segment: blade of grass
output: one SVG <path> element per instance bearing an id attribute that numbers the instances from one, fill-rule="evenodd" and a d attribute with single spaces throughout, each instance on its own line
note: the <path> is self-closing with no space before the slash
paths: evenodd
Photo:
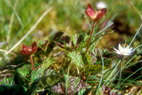
<path id="1" fill-rule="evenodd" d="M 102 51 L 100 50 L 99 50 L 101 57 L 101 59 L 102 63 L 101 61 L 102 65 L 102 73 L 100 81 L 98 88 L 101 86 L 103 80 L 104 70 L 104 60 L 102 55 Z"/>
<path id="2" fill-rule="evenodd" d="M 10 0 L 5 0 L 5 4 L 6 2 L 10 7 L 15 15 L 21 26 L 23 29 L 23 23 L 15 8 L 13 7 L 12 6 L 10 2 L 8 1 Z"/>
<path id="3" fill-rule="evenodd" d="M 103 32 L 105 32 L 112 24 L 113 26 L 113 22 L 110 23 L 104 28 L 95 34 L 94 36 L 98 35 Z"/>
<path id="4" fill-rule="evenodd" d="M 103 51 L 99 50 L 101 57 L 101 59 L 102 63 L 101 61 L 102 65 L 102 74 L 100 79 L 99 84 L 97 88 L 98 89 L 96 93 L 98 95 L 99 91 L 99 89 L 101 86 L 103 81 L 104 71 L 104 59 L 102 55 L 102 52 Z"/>
<path id="5" fill-rule="evenodd" d="M 141 77 L 142 77 L 142 75 L 139 76 L 132 80 L 135 81 Z"/>
<path id="6" fill-rule="evenodd" d="M 142 23 L 139 28 L 135 34 L 133 38 L 128 46 L 130 47 L 138 34 L 140 31 L 142 27 Z"/>
<path id="7" fill-rule="evenodd" d="M 109 85 L 109 82 L 114 81 L 112 80 L 116 77 L 114 76 L 117 76 L 119 72 L 116 72 L 118 68 L 119 65 L 121 64 L 122 60 L 119 60 L 117 64 L 114 68 L 110 73 L 106 79 L 106 82 L 103 84 Z M 107 82 L 108 82 L 108 83 L 107 84 Z"/>
<path id="8" fill-rule="evenodd" d="M 0 52 L 5 53 L 9 51 L 6 50 L 0 49 Z M 13 52 L 10 52 L 10 54 L 17 55 Z"/>
<path id="9" fill-rule="evenodd" d="M 140 68 L 130 75 L 119 84 L 119 85 L 123 83 L 127 80 L 132 76 L 138 72 L 138 71 L 142 70 L 142 67 Z M 116 87 L 117 89 L 117 86 Z"/>
<path id="10" fill-rule="evenodd" d="M 9 27 L 7 37 L 7 41 L 8 45 L 11 37 L 11 29 L 13 24 L 14 16 L 15 16 L 14 13 L 15 12 L 13 12 L 10 19 Z M 18 2 L 18 0 L 16 0 L 13 8 L 15 10 L 17 6 Z"/>
<path id="11" fill-rule="evenodd" d="M 52 7 L 49 8 L 41 15 L 37 21 L 30 29 L 17 43 L 3 55 L 7 56 L 5 55 L 7 55 L 12 51 L 19 45 L 20 45 L 21 42 L 32 32 L 33 32 L 38 25 L 42 20 L 52 9 Z"/>
<path id="12" fill-rule="evenodd" d="M 131 8 L 135 8 L 133 9 L 139 14 L 141 21 L 142 19 L 142 15 L 140 11 L 136 8 L 132 2 L 133 1 L 128 0 L 128 3 L 133 7 Z"/>
<path id="13" fill-rule="evenodd" d="M 131 57 L 129 61 L 128 59 L 128 61 L 124 66 L 122 69 L 122 71 L 126 68 L 127 64 L 129 64 L 136 56 L 137 55 L 133 56 L 132 59 Z M 112 78 L 112 79 L 108 81 L 108 80 L 105 82 L 109 82 L 113 80 L 120 72 L 119 70 Z"/>

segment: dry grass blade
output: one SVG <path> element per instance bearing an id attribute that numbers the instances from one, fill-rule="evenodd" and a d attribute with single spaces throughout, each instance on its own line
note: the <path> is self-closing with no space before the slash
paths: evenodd
<path id="1" fill-rule="evenodd" d="M 5 53 L 5 57 L 7 55 L 17 47 L 29 34 L 33 31 L 34 31 L 34 30 L 37 26 L 42 20 L 52 9 L 52 7 L 51 7 L 45 11 L 39 18 L 37 21 L 30 29 L 17 43 L 9 50 Z"/>

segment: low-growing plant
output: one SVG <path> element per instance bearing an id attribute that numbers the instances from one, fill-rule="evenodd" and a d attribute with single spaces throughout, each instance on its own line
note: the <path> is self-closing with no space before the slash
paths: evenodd
<path id="1" fill-rule="evenodd" d="M 133 72 L 128 69 L 140 63 L 141 63 L 141 45 L 134 46 L 133 44 L 138 34 L 141 32 L 142 24 L 140 26 L 131 41 L 127 41 L 123 44 L 118 43 L 118 48 L 111 47 L 107 49 L 97 48 L 103 38 L 107 35 L 113 35 L 114 29 L 113 31 L 111 27 L 113 24 L 109 11 L 105 8 L 100 9 L 96 10 L 93 7 L 90 3 L 86 7 L 84 13 L 87 17 L 88 23 L 87 31 L 84 33 L 80 33 L 72 35 L 68 35 L 63 31 L 56 31 L 52 36 L 47 39 L 38 41 L 34 41 L 31 45 L 22 45 L 22 48 L 18 47 L 20 49 L 16 52 L 10 52 L 17 46 L 30 34 L 50 10 L 51 12 L 53 8 L 50 8 L 43 13 L 43 14 L 37 21 L 34 25 L 22 38 L 19 42 L 12 47 L 9 51 L 5 51 L 5 53 L 3 56 L 3 62 L 0 68 L 0 95 L 46 95 L 123 95 L 126 93 L 125 89 L 132 87 L 128 93 L 131 95 L 141 95 L 142 91 L 142 86 L 141 81 L 142 77 L 141 75 L 142 66 Z M 20 24 L 22 29 L 27 26 L 24 26 L 21 19 L 19 19 L 17 14 L 17 19 Z M 137 75 L 139 76 L 134 77 L 139 71 L 141 73 Z M 9 54 L 13 55 L 10 60 Z M 7 5 L 9 1 L 6 1 Z"/>

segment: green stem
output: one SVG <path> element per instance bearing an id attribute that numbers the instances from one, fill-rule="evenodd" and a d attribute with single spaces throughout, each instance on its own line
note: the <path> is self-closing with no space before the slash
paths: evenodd
<path id="1" fill-rule="evenodd" d="M 142 23 L 139 28 L 131 41 L 129 45 L 129 48 L 131 46 L 136 37 L 140 31 L 142 27 Z"/>
<path id="2" fill-rule="evenodd" d="M 122 73 L 122 62 L 120 65 L 120 72 L 118 71 L 120 73 L 119 77 L 118 88 L 119 90 L 120 86 L 119 84 L 121 83 Z"/>
<path id="3" fill-rule="evenodd" d="M 110 72 L 110 75 L 107 77 L 107 79 L 106 79 L 107 81 L 105 82 L 104 84 L 106 83 L 107 86 L 111 82 L 114 80 L 115 77 L 117 76 L 118 73 L 117 73 L 117 70 L 119 69 L 119 65 L 120 65 L 122 60 L 119 60 L 119 62 L 117 64 L 114 69 L 112 70 L 112 72 Z M 106 83 L 106 82 L 109 82 L 109 83 Z M 115 76 L 115 77 L 114 76 Z M 108 81 L 109 80 L 109 81 Z"/>

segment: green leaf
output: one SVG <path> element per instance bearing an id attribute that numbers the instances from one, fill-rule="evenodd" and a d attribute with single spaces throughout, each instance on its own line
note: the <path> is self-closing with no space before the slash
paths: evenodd
<path id="1" fill-rule="evenodd" d="M 86 53 L 81 53 L 83 60 L 84 63 L 87 64 L 92 64 L 92 59 L 90 55 Z"/>
<path id="2" fill-rule="evenodd" d="M 72 51 L 74 52 L 70 52 L 68 55 L 71 59 L 72 63 L 79 67 L 82 67 L 84 65 L 81 54 L 76 52 L 77 51 Z"/>
<path id="3" fill-rule="evenodd" d="M 14 81 L 12 76 L 11 78 L 6 78 L 0 81 L 0 85 L 5 85 L 9 86 L 14 85 Z"/>
<path id="4" fill-rule="evenodd" d="M 21 68 L 18 68 L 17 71 L 24 77 L 26 77 L 27 73 L 28 75 L 30 71 L 29 67 L 31 66 L 27 65 L 25 65 Z"/>
<path id="5" fill-rule="evenodd" d="M 37 70 L 32 71 L 31 78 L 32 81 L 34 81 L 34 80 L 39 78 L 43 76 L 44 72 L 48 67 L 54 63 L 52 59 L 50 58 L 49 58 L 45 59 L 45 60 L 40 68 Z"/>
<path id="6" fill-rule="evenodd" d="M 84 89 L 81 89 L 78 93 L 78 95 L 84 95 L 84 92 L 87 90 L 83 88 Z"/>

